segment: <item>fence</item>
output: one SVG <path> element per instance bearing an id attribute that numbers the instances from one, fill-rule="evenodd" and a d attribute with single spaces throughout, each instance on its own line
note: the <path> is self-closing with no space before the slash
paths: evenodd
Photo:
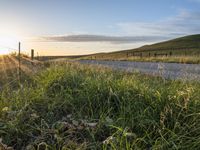
<path id="1" fill-rule="evenodd" d="M 20 82 L 21 78 L 22 66 L 21 62 L 26 60 L 26 62 L 30 63 L 33 67 L 34 63 L 34 51 L 35 50 L 31 49 L 31 59 L 27 58 L 28 56 L 24 54 L 21 53 L 21 44 L 19 41 L 18 46 L 18 48 L 14 48 L 9 46 L 7 46 L 0 44 L 0 52 L 2 52 L 1 54 L 6 55 L 6 54 L 10 54 L 8 55 L 12 57 L 12 60 L 9 60 L 10 62 L 13 61 L 15 61 L 11 63 L 15 63 L 12 65 L 15 65 L 17 69 L 16 69 L 17 71 L 16 72 L 18 76 L 18 79 Z M 5 68 L 8 67 L 5 62 L 1 62 L 1 61 L 5 61 L 4 58 L 7 58 L 5 56 L 1 58 L 4 59 L 0 61 L 1 63 L 5 63 L 3 67 Z M 8 62 L 8 61 L 7 59 L 7 64 Z M 4 52 L 5 52 L 6 52 L 5 54 Z"/>

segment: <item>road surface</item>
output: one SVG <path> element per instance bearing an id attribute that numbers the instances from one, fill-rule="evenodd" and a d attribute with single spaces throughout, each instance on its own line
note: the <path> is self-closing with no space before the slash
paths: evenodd
<path id="1" fill-rule="evenodd" d="M 170 63 L 166 63 L 146 62 L 142 62 L 122 61 L 112 61 L 92 60 L 80 60 L 79 63 L 85 64 L 89 64 L 100 65 L 112 68 L 113 69 L 118 69 L 128 71 L 145 73 L 146 74 L 157 75 L 161 76 L 165 78 L 172 79 L 177 79 L 196 80 L 200 80 L 200 65 L 198 64 L 190 64 Z"/>

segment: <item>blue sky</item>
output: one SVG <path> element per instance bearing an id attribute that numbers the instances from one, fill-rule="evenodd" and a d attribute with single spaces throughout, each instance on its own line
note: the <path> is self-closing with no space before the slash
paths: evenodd
<path id="1" fill-rule="evenodd" d="M 177 37 L 192 34 L 198 34 L 200 31 L 200 0 L 19 0 L 0 0 L 0 45 L 4 45 L 8 44 L 13 47 L 19 38 L 22 42 L 24 50 L 28 51 L 32 48 L 36 49 L 42 55 L 63 55 L 84 54 L 91 53 L 112 51 L 124 49 L 134 48 L 145 44 L 149 44 Z"/>

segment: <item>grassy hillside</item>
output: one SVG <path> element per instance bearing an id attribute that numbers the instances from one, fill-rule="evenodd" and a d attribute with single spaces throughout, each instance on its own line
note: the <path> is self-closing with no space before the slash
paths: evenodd
<path id="1" fill-rule="evenodd" d="M 48 150 L 61 149 L 65 150 L 72 149 L 102 149 L 106 150 L 113 149 L 186 149 L 200 149 L 199 138 L 200 140 L 200 117 L 199 113 L 200 107 L 200 83 L 165 80 L 161 78 L 123 72 L 119 72 L 104 68 L 73 64 L 57 63 L 45 65 L 50 67 L 29 76 L 29 78 L 22 78 L 21 82 L 15 81 L 11 84 L 7 84 L 1 85 L 0 94 L 0 149 L 12 149 L 21 150 L 23 149 L 36 150 L 50 149 Z M 6 78 L 8 83 L 13 78 Z"/>
<path id="2" fill-rule="evenodd" d="M 150 45 L 147 45 L 139 48 L 121 51 L 114 52 L 108 53 L 94 54 L 89 56 L 83 57 L 81 58 L 84 59 L 102 59 L 107 60 L 105 59 L 112 60 L 124 60 L 145 61 L 151 61 L 155 60 L 155 61 L 176 62 L 195 63 L 199 63 L 200 61 L 200 57 L 199 59 L 200 53 L 200 34 L 196 35 L 192 35 L 179 38 L 176 39 L 163 42 Z M 188 58 L 184 60 L 184 57 L 188 57 Z"/>
<path id="3" fill-rule="evenodd" d="M 200 34 L 196 35 L 192 35 L 179 38 L 172 40 L 167 41 L 165 42 L 157 43 L 152 45 L 144 46 L 139 49 L 144 50 L 151 50 L 158 49 L 162 50 L 162 49 L 166 50 L 170 49 L 174 50 L 178 49 L 182 50 L 180 49 L 189 49 L 200 48 Z"/>

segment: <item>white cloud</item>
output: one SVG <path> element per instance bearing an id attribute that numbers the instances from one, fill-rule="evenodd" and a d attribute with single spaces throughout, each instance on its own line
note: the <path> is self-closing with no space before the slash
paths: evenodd
<path id="1" fill-rule="evenodd" d="M 114 44 L 123 44 L 130 43 L 147 42 L 152 42 L 160 40 L 166 39 L 166 37 L 156 36 L 116 36 L 98 35 L 80 34 L 76 35 L 73 35 L 49 36 L 39 38 L 38 40 L 44 42 L 108 42 Z"/>

